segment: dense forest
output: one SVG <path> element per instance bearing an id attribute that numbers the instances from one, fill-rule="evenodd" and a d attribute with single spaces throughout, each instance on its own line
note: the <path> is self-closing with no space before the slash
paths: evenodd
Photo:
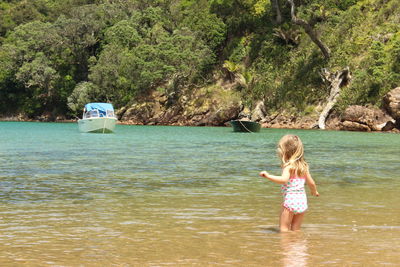
<path id="1" fill-rule="evenodd" d="M 7 116 L 22 114 L 28 118 L 34 118 L 43 114 L 72 118 L 80 113 L 84 104 L 91 101 L 112 102 L 118 110 L 154 92 L 160 92 L 167 97 L 166 105 L 174 105 L 172 100 L 183 95 L 190 97 L 192 90 L 205 87 L 207 91 L 221 90 L 221 81 L 226 81 L 223 90 L 232 90 L 240 99 L 241 105 L 252 109 L 257 101 L 263 101 L 269 113 L 284 110 L 289 113 L 306 114 L 313 113 L 326 99 L 329 94 L 329 87 L 321 74 L 321 69 L 333 74 L 348 67 L 351 72 L 351 83 L 343 87 L 339 99 L 334 108 L 339 112 L 351 104 L 380 106 L 383 95 L 400 84 L 400 2 L 396 0 L 183 0 L 4 0 L 0 4 L 0 115 Z"/>

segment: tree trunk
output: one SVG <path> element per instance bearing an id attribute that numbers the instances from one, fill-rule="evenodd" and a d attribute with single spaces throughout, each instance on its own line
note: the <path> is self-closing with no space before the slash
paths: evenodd
<path id="1" fill-rule="evenodd" d="M 276 11 L 275 23 L 277 24 L 281 24 L 283 20 L 282 17 L 281 10 L 279 2 L 279 0 L 273 0 L 271 1 L 273 9 Z"/>
<path id="2" fill-rule="evenodd" d="M 317 32 L 314 29 L 308 22 L 302 19 L 297 18 L 295 14 L 295 5 L 293 0 L 288 0 L 288 2 L 291 6 L 291 17 L 293 22 L 303 28 L 310 38 L 319 48 L 323 54 L 326 59 L 329 59 L 330 55 L 330 50 L 320 39 Z"/>
<path id="3" fill-rule="evenodd" d="M 327 103 L 320 115 L 318 122 L 318 127 L 321 129 L 325 129 L 325 122 L 331 110 L 336 103 L 339 96 L 341 87 L 345 86 L 349 83 L 351 78 L 351 74 L 347 66 L 343 71 L 337 72 L 333 74 L 329 72 L 324 68 L 321 73 L 323 80 L 330 83 L 329 88 L 330 86 L 330 94 L 327 100 Z"/>

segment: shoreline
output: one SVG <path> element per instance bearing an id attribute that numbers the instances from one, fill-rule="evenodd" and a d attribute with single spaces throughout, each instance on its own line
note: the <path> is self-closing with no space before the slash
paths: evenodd
<path id="1" fill-rule="evenodd" d="M 261 124 L 261 128 L 268 129 L 277 129 L 300 130 L 318 130 L 318 128 L 314 127 L 315 123 L 311 121 L 306 118 L 307 123 L 295 122 L 287 123 L 287 121 L 271 123 L 269 122 L 258 122 Z M 127 120 L 122 121 L 118 119 L 117 125 L 125 125 L 148 126 L 166 126 L 189 127 L 231 127 L 227 121 L 224 125 L 197 125 L 180 123 L 160 124 L 148 123 L 150 124 L 141 123 L 137 123 Z M 388 130 L 368 130 L 370 131 L 362 130 L 352 130 L 342 129 L 337 125 L 338 123 L 337 118 L 335 118 L 333 123 L 332 119 L 327 121 L 327 128 L 323 131 L 342 131 L 365 132 L 376 132 L 389 133 L 400 134 L 400 129 L 395 128 Z M 31 122 L 54 123 L 77 123 L 77 119 L 42 120 L 40 119 L 18 119 L 14 117 L 1 117 L 0 122 Z M 305 117 L 299 117 L 298 116 L 299 120 L 304 120 Z"/>
<path id="2" fill-rule="evenodd" d="M 262 128 L 293 129 L 316 129 L 320 127 L 327 130 L 370 132 L 387 132 L 400 133 L 400 86 L 389 92 L 383 99 L 383 104 L 381 108 L 369 105 L 349 105 L 343 110 L 332 110 L 328 116 L 324 116 L 324 123 L 319 122 L 323 107 L 318 106 L 306 113 L 301 113 L 283 109 L 275 111 L 266 109 L 264 102 L 259 101 L 253 109 L 245 108 L 238 99 L 231 95 L 224 98 L 215 96 L 209 101 L 201 101 L 197 104 L 196 99 L 208 99 L 200 89 L 192 98 L 181 97 L 180 102 L 172 106 L 166 106 L 167 96 L 156 91 L 146 99 L 136 103 L 121 108 L 115 112 L 118 119 L 118 124 L 125 125 L 196 126 L 212 126 L 216 127 L 229 126 L 229 121 L 245 118 L 260 123 Z M 0 116 L 0 121 L 11 121 L 72 123 L 77 121 L 78 116 L 68 117 L 62 114 L 44 113 L 31 119 L 25 114 L 6 113 Z"/>

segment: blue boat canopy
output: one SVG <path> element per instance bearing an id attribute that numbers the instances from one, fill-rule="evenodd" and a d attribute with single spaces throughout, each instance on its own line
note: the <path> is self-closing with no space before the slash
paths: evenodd
<path id="1" fill-rule="evenodd" d="M 106 116 L 107 112 L 107 110 L 114 111 L 113 105 L 109 103 L 89 103 L 85 105 L 85 112 L 88 112 L 92 110 L 98 110 L 100 114 L 100 116 Z"/>

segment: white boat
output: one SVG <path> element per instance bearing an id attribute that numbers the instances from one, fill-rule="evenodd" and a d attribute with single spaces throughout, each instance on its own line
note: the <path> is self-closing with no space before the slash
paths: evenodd
<path id="1" fill-rule="evenodd" d="M 114 113 L 114 109 L 112 104 L 106 103 L 89 103 L 85 105 L 83 114 L 83 118 L 78 120 L 79 131 L 89 133 L 111 133 L 114 131 L 117 119 Z"/>

